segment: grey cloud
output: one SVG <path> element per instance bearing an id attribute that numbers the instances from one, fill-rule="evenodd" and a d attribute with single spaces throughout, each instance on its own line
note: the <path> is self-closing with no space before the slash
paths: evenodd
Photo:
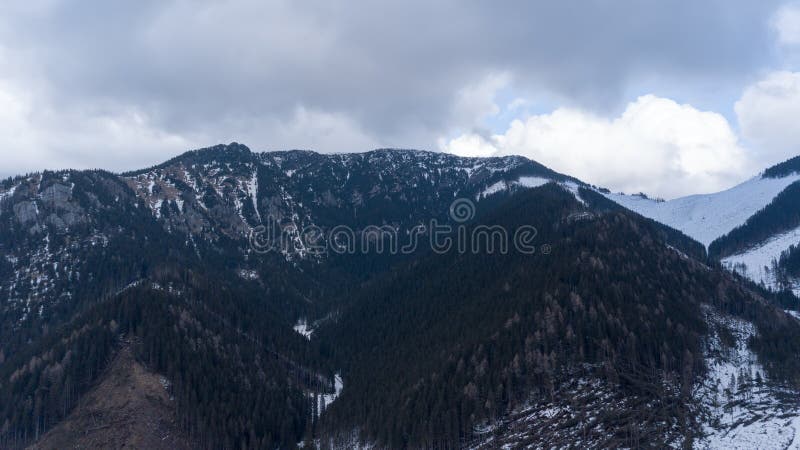
<path id="1" fill-rule="evenodd" d="M 6 6 L 6 13 L 0 13 L 0 48 L 12 49 L 18 65 L 0 70 L 0 78 L 43 79 L 35 89 L 55 109 L 85 109 L 97 114 L 131 108 L 145 113 L 154 127 L 175 135 L 226 138 L 236 131 L 264 141 L 248 143 L 257 148 L 269 146 L 270 124 L 293 121 L 299 107 L 342 116 L 369 137 L 360 140 L 399 146 L 434 145 L 432 138 L 452 126 L 452 109 L 459 89 L 493 73 L 509 72 L 516 88 L 532 95 L 543 93 L 562 99 L 564 103 L 599 110 L 615 109 L 630 99 L 622 98 L 626 87 L 640 77 L 658 77 L 668 83 L 714 79 L 744 79 L 769 62 L 771 39 L 767 20 L 776 8 L 777 1 L 719 0 L 626 0 L 478 2 L 447 0 L 433 2 L 265 1 L 48 1 L 35 2 L 39 7 Z"/>

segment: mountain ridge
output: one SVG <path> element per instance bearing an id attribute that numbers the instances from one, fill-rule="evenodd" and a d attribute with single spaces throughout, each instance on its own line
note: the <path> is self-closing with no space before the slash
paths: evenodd
<path id="1" fill-rule="evenodd" d="M 655 201 L 639 196 L 605 193 L 606 197 L 633 211 L 682 231 L 705 245 L 712 260 L 722 262 L 728 269 L 741 274 L 769 289 L 778 290 L 794 290 L 795 295 L 800 294 L 799 274 L 788 258 L 793 247 L 799 244 L 797 236 L 800 225 L 800 218 L 797 203 L 800 199 L 800 174 L 799 157 L 794 157 L 766 169 L 756 176 L 729 189 L 715 193 L 693 195 L 665 201 Z"/>
<path id="2" fill-rule="evenodd" d="M 323 446 L 337 442 L 345 448 L 357 441 L 393 448 L 412 448 L 468 442 L 487 449 L 499 441 L 516 442 L 512 432 L 553 406 L 565 415 L 540 435 L 525 436 L 543 445 L 590 433 L 589 446 L 696 441 L 694 435 L 717 439 L 732 429 L 710 398 L 746 403 L 756 372 L 762 378 L 757 397 L 771 409 L 761 418 L 743 415 L 754 433 L 773 425 L 779 408 L 792 415 L 796 406 L 776 399 L 785 383 L 791 393 L 794 362 L 785 356 L 799 347 L 800 322 L 781 308 L 770 292 L 742 282 L 709 260 L 702 245 L 675 229 L 612 202 L 601 190 L 522 157 L 472 158 L 415 150 L 377 150 L 365 153 L 326 155 L 308 151 L 253 152 L 236 143 L 187 152 L 151 168 L 118 174 L 102 171 L 47 171 L 18 177 L 0 190 L 0 390 L 0 447 L 29 443 L 64 420 L 128 338 L 135 360 L 169 380 L 182 433 L 203 448 Z M 302 231 L 344 226 L 362 238 L 373 225 L 404 236 L 433 220 L 451 226 L 452 239 L 462 230 L 537 226 L 535 255 L 438 254 L 424 245 L 407 254 L 367 252 L 315 254 Z M 633 361 L 672 380 L 661 413 L 669 427 L 653 426 L 658 438 L 627 434 L 613 420 L 637 421 L 636 405 L 651 395 L 620 381 L 633 367 L 616 361 Z M 727 353 L 740 346 L 749 384 L 729 398 L 730 384 L 702 385 L 700 373 L 727 374 Z M 575 419 L 554 393 L 586 403 L 583 414 L 599 414 L 591 428 L 569 428 Z M 274 223 L 288 239 L 262 249 L 251 239 L 263 224 Z M 438 433 L 426 431 L 422 413 L 403 409 L 406 404 L 428 411 L 447 411 Z M 619 403 L 612 411 L 572 383 L 582 379 Z M 454 200 L 471 207 L 465 223 L 453 213 Z M 588 359 L 572 359 L 560 342 L 572 342 Z M 377 411 L 380 397 L 395 406 L 373 419 L 363 411 Z M 401 372 L 416 376 L 365 376 L 379 369 L 385 374 Z M 695 423 L 686 417 L 702 410 Z M 666 341 L 676 348 L 659 348 Z"/>

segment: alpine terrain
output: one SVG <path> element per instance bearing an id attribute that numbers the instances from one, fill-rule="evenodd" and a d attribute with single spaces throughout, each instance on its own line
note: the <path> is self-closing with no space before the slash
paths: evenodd
<path id="1" fill-rule="evenodd" d="M 156 166 L 118 174 L 97 170 L 30 173 L 0 181 L 0 448 L 326 448 L 427 449 L 679 447 L 688 448 L 800 448 L 800 159 L 788 160 L 727 191 L 666 201 L 609 192 L 520 156 L 472 158 L 416 150 L 382 149 L 364 153 L 326 154 L 298 150 L 258 153 L 234 143 L 187 152 Z"/>

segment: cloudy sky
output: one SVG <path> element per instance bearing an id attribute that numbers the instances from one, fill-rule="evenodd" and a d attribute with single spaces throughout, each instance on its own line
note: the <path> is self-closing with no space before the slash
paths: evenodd
<path id="1" fill-rule="evenodd" d="M 232 0 L 228 1 L 178 0 L 3 0 L 0 4 L 0 176 L 50 168 L 104 168 L 117 171 L 151 165 L 189 149 L 238 140 L 257 151 L 298 148 L 329 152 L 355 152 L 381 147 L 417 148 L 475 156 L 520 154 L 592 183 L 627 192 L 642 191 L 667 198 L 724 189 L 800 151 L 800 3 L 768 0 L 582 0 L 498 2 L 453 0 L 385 2 Z"/>

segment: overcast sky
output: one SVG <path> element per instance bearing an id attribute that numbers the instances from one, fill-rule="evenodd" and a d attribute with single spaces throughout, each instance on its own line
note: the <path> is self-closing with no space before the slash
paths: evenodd
<path id="1" fill-rule="evenodd" d="M 0 176 L 51 168 L 104 168 L 117 171 L 152 165 L 189 149 L 238 140 L 257 151 L 299 148 L 328 152 L 358 152 L 380 147 L 416 148 L 475 156 L 520 154 L 591 183 L 626 192 L 645 192 L 667 198 L 724 189 L 800 151 L 800 3 L 766 0 L 582 0 L 498 2 L 453 0 L 388 2 L 324 1 L 4 0 L 0 3 Z"/>

